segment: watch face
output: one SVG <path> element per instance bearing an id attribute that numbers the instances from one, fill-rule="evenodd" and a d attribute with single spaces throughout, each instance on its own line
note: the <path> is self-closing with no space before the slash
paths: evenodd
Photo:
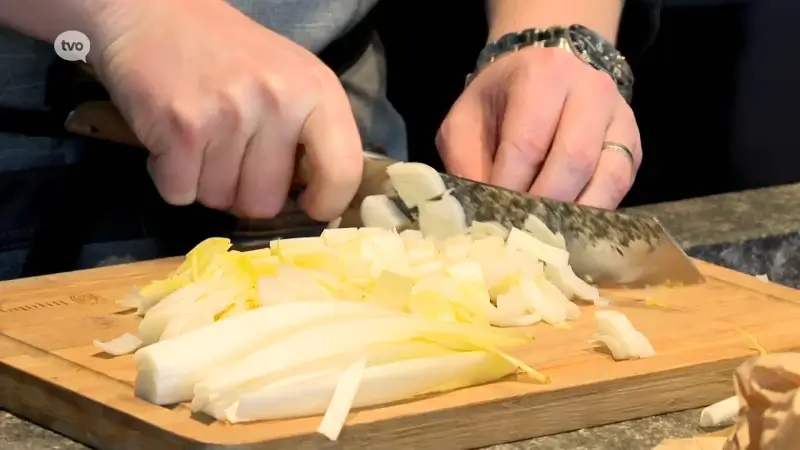
<path id="1" fill-rule="evenodd" d="M 609 73 L 617 81 L 618 85 L 631 85 L 633 82 L 633 75 L 630 67 L 622 56 L 611 43 L 597 33 L 581 25 L 571 25 L 568 30 L 570 42 L 575 52 L 597 69 Z"/>

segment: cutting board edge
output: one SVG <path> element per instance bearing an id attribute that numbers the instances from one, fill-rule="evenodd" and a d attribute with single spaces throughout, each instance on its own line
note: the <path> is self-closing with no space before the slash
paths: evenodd
<path id="1" fill-rule="evenodd" d="M 602 393 L 596 387 L 621 380 L 583 385 L 595 387 L 595 391 L 577 399 L 566 396 L 559 400 L 562 415 L 578 414 L 582 416 L 566 425 L 560 420 L 553 424 L 536 423 L 535 431 L 519 426 L 510 432 L 507 426 L 500 430 L 489 426 L 501 414 L 524 416 L 536 410 L 535 404 L 524 408 L 498 408 L 497 404 L 520 402 L 519 398 L 494 401 L 468 407 L 485 409 L 473 414 L 468 426 L 450 426 L 443 426 L 441 421 L 450 421 L 454 424 L 464 423 L 464 408 L 455 408 L 357 425 L 345 429 L 340 443 L 329 445 L 363 448 L 384 448 L 397 444 L 397 440 L 413 442 L 415 448 L 428 448 L 435 450 L 472 447 L 519 440 L 610 423 L 703 406 L 723 398 L 732 392 L 731 372 L 747 356 L 726 361 L 716 361 L 679 369 L 683 386 L 676 386 L 664 381 L 668 386 L 653 391 L 673 395 L 678 388 L 684 398 L 673 402 L 643 405 L 638 409 L 609 417 L 602 407 L 605 396 L 620 397 L 620 392 Z M 33 378 L 28 387 L 34 398 L 47 388 L 59 391 L 50 397 L 61 402 L 65 408 L 75 408 L 75 404 L 85 405 L 94 421 L 104 419 L 108 425 L 103 427 L 117 430 L 109 436 L 82 430 L 75 417 L 67 416 L 71 421 L 57 419 L 57 409 L 37 410 L 29 395 L 22 396 L 21 402 L 11 405 L 12 397 L 3 394 L 0 404 L 13 412 L 80 441 L 99 448 L 128 449 L 191 448 L 240 450 L 282 448 L 324 448 L 328 446 L 323 437 L 310 433 L 254 443 L 230 444 L 198 440 L 186 434 L 176 433 L 146 420 L 138 419 L 124 411 L 104 405 L 99 401 L 82 395 L 0 362 L 0 391 L 25 389 L 25 376 Z M 714 278 L 746 290 L 758 292 L 793 303 L 799 303 L 796 290 L 771 283 L 765 283 L 752 276 L 698 260 L 707 278 Z M 73 279 L 73 274 L 24 280 L 11 289 L 12 293 L 59 283 L 77 282 L 89 275 L 100 276 L 110 267 L 85 271 Z M 177 258 L 142 263 L 136 267 L 135 275 L 139 276 L 148 269 L 164 270 L 177 263 Z M 637 384 L 629 381 L 634 378 L 625 378 L 628 398 L 635 398 L 636 392 L 648 390 L 647 385 L 660 382 L 645 379 Z M 693 375 L 706 381 L 692 384 L 693 391 L 705 390 L 689 397 L 685 379 L 691 379 Z M 378 435 L 369 430 L 389 423 L 397 423 L 391 431 Z M 404 421 L 422 422 L 422 432 L 415 432 L 416 428 L 402 425 Z M 543 394 L 563 395 L 563 391 L 525 396 L 540 402 Z M 140 425 L 136 427 L 120 428 L 119 423 L 129 424 L 133 421 Z M 416 440 L 421 435 L 431 438 L 421 446 Z M 444 440 L 440 434 L 443 428 L 452 436 Z M 467 429 L 479 439 L 467 440 Z M 588 415 L 585 407 L 589 403 L 595 412 Z M 659 373 L 658 381 L 666 374 L 676 376 L 675 372 Z M 512 417 L 513 423 L 525 423 L 518 417 Z M 124 279 L 129 278 L 117 276 L 107 278 Z M 433 431 L 425 431 L 429 425 Z M 476 433 L 476 427 L 484 432 Z"/>
<path id="2" fill-rule="evenodd" d="M 798 303 L 797 296 L 799 290 L 779 284 L 772 281 L 763 281 L 752 275 L 698 259 L 693 258 L 694 262 L 701 270 L 706 279 L 713 278 L 756 292 L 767 294 L 792 303 Z"/>
<path id="3" fill-rule="evenodd" d="M 591 391 L 577 399 L 558 390 L 440 410 L 416 415 L 347 426 L 339 442 L 329 444 L 351 448 L 393 448 L 407 438 L 418 449 L 444 450 L 481 447 L 535 438 L 554 434 L 706 406 L 733 394 L 732 371 L 749 357 L 741 357 L 675 369 L 654 376 L 650 374 L 594 383 L 574 388 Z M 255 442 L 236 443 L 201 439 L 171 430 L 159 424 L 138 418 L 128 412 L 101 402 L 4 363 L 0 363 L 0 390 L 28 390 L 28 395 L 2 396 L 0 406 L 12 413 L 85 444 L 100 449 L 224 449 L 228 450 L 317 449 L 326 444 L 326 439 L 315 433 L 306 433 Z M 642 392 L 670 397 L 681 387 L 681 399 L 661 403 L 649 402 L 637 410 L 609 413 L 605 405 Z M 562 411 L 551 411 L 532 429 L 523 426 L 528 414 L 536 414 L 537 406 L 526 402 L 548 403 L 546 396 L 554 397 Z M 81 418 L 96 423 L 95 429 L 114 429 L 113 436 L 88 433 L 76 421 L 77 415 L 66 415 L 70 420 L 63 420 L 62 408 L 92 412 Z M 53 403 L 48 411 L 36 408 L 34 403 L 19 401 L 8 404 L 15 399 L 27 399 L 42 393 Z M 391 433 L 374 433 L 371 428 L 383 428 L 394 421 Z M 467 429 L 472 437 L 463 439 L 463 445 L 459 445 L 459 430 Z M 519 423 L 515 429 L 531 431 L 509 433 L 509 422 Z M 577 420 L 563 420 L 564 416 L 574 414 L 580 409 Z M 496 421 L 505 423 L 494 431 L 490 424 Z M 484 437 L 481 442 L 474 440 L 475 435 Z M 404 436 L 403 430 L 412 430 L 409 436 Z M 420 435 L 427 437 L 420 446 Z M 576 401 L 584 408 L 576 408 Z M 554 421 L 545 417 L 558 417 Z M 465 414 L 471 417 L 464 421 Z"/>

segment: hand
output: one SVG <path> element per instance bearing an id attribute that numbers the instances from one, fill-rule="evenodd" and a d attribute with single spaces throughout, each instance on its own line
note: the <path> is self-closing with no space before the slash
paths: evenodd
<path id="1" fill-rule="evenodd" d="M 111 36 L 92 62 L 110 94 L 141 142 L 150 150 L 149 171 L 162 197 L 173 205 L 185 205 L 197 201 L 209 207 L 256 218 L 272 217 L 281 210 L 290 186 L 297 147 L 303 146 L 312 176 L 299 205 L 316 220 L 330 220 L 344 212 L 360 183 L 363 160 L 361 143 L 349 101 L 337 77 L 312 53 L 258 24 L 221 0 L 122 0 L 105 22 L 110 29 L 98 34 Z"/>
<path id="2" fill-rule="evenodd" d="M 543 197 L 611 209 L 616 208 L 630 188 L 642 159 L 639 132 L 633 113 L 620 94 L 610 76 L 594 69 L 566 51 L 556 48 L 526 48 L 497 60 L 478 74 L 454 105 L 442 125 L 437 137 L 437 146 L 447 170 L 460 176 Z M 605 140 L 620 143 L 628 147 L 633 154 L 632 158 L 617 149 L 603 149 Z"/>

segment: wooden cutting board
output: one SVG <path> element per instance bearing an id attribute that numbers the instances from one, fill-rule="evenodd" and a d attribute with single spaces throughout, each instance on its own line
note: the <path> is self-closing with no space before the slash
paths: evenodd
<path id="1" fill-rule="evenodd" d="M 659 355 L 649 359 L 617 362 L 588 342 L 593 332 L 592 306 L 584 307 L 583 317 L 568 330 L 540 324 L 529 329 L 536 340 L 516 355 L 550 375 L 554 382 L 546 386 L 510 380 L 418 400 L 353 413 L 337 444 L 314 433 L 320 418 L 228 425 L 192 415 L 185 406 L 166 408 L 149 404 L 131 395 L 135 371 L 130 357 L 109 358 L 91 346 L 92 339 L 106 340 L 135 329 L 138 320 L 114 303 L 136 286 L 164 275 L 176 266 L 177 260 L 169 259 L 0 283 L 0 403 L 3 408 L 92 446 L 103 449 L 208 449 L 405 448 L 442 450 L 479 447 L 707 405 L 733 394 L 732 370 L 744 360 L 757 354 L 747 336 L 748 332 L 769 352 L 800 350 L 800 291 L 757 280 L 753 277 L 698 261 L 708 283 L 690 287 L 662 288 L 648 294 L 670 308 L 649 307 L 639 300 L 646 295 L 636 291 L 609 292 L 616 308 L 626 314 L 638 329 L 650 338 Z"/>

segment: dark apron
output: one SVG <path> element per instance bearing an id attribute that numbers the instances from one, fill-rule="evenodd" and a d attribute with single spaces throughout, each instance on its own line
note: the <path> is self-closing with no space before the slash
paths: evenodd
<path id="1" fill-rule="evenodd" d="M 36 110 L 0 106 L 0 133 L 5 133 L 76 140 L 80 147 L 78 161 L 67 166 L 4 174 L 0 184 L 0 194 L 11 202 L 10 210 L 21 215 L 32 214 L 38 216 L 35 226 L 0 223 L 0 252 L 28 249 L 21 271 L 17 273 L 12 269 L 0 270 L 0 279 L 32 276 L 69 271 L 81 268 L 80 261 L 88 243 L 150 241 L 154 250 L 142 253 L 154 258 L 184 254 L 203 239 L 212 236 L 232 236 L 238 220 L 229 214 L 194 205 L 183 207 L 171 207 L 160 198 L 146 171 L 147 152 L 139 148 L 76 136 L 67 136 L 62 127 L 67 114 L 77 105 L 87 101 L 108 99 L 107 91 L 76 65 L 57 59 L 48 71 L 46 109 Z M 342 74 L 358 61 L 370 44 L 374 32 L 369 16 L 318 54 L 322 61 L 338 74 Z M 34 195 L 37 200 L 25 202 L 32 211 L 14 211 L 14 196 Z M 257 232 L 249 231 L 235 244 L 247 247 L 260 240 Z M 19 192 L 13 187 L 35 179 L 40 187 L 34 192 L 24 188 Z M 134 248 L 121 253 L 136 253 L 138 249 Z"/>

